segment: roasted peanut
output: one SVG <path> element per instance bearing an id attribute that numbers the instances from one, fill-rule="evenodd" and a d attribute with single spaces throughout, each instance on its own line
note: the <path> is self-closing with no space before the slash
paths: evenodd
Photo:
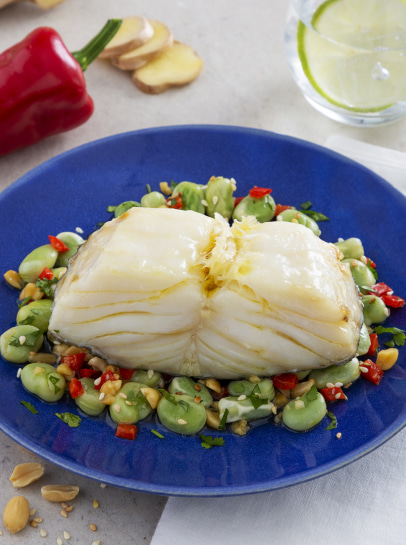
<path id="1" fill-rule="evenodd" d="M 24 463 L 16 466 L 13 471 L 10 480 L 15 488 L 21 488 L 27 486 L 33 482 L 39 479 L 44 473 L 44 466 L 39 463 Z"/>
<path id="2" fill-rule="evenodd" d="M 4 524 L 9 531 L 14 534 L 20 531 L 27 525 L 29 517 L 30 509 L 28 500 L 22 496 L 15 496 L 9 500 L 5 508 L 3 515 L 3 520 Z"/>
<path id="3" fill-rule="evenodd" d="M 79 492 L 79 487 L 71 485 L 47 485 L 41 488 L 41 493 L 43 497 L 47 500 L 51 502 L 64 502 L 73 500 L 77 496 Z"/>

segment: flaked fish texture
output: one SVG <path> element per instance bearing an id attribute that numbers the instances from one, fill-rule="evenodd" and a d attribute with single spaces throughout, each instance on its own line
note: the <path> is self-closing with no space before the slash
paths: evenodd
<path id="1" fill-rule="evenodd" d="M 362 306 L 348 264 L 342 264 L 336 246 L 323 241 L 302 225 L 286 222 L 258 223 L 252 216 L 230 226 L 222 217 L 210 218 L 192 211 L 142 208 L 138 207 L 107 223 L 90 237 L 72 261 L 56 292 L 50 327 L 59 337 L 75 345 L 87 347 L 119 367 L 151 369 L 176 375 L 203 376 L 230 379 L 251 375 L 268 376 L 284 372 L 311 369 L 348 361 L 357 351 L 362 320 Z"/>

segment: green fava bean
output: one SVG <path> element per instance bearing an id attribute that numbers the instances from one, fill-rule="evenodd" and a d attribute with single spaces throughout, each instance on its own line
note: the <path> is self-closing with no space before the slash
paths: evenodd
<path id="1" fill-rule="evenodd" d="M 80 381 L 84 390 L 83 394 L 76 397 L 74 400 L 77 406 L 86 414 L 90 416 L 97 416 L 101 414 L 105 409 L 106 405 L 102 403 L 99 399 L 100 391 L 94 388 L 94 381 L 89 378 L 84 377 L 80 379 Z"/>
<path id="2" fill-rule="evenodd" d="M 261 223 L 269 221 L 273 218 L 276 206 L 274 200 L 270 194 L 260 198 L 255 198 L 247 196 L 242 199 L 234 209 L 232 217 L 236 220 L 242 221 L 243 217 L 253 216 Z"/>
<path id="3" fill-rule="evenodd" d="M 295 400 L 290 401 L 284 408 L 282 414 L 283 423 L 289 428 L 295 431 L 305 431 L 311 429 L 321 422 L 327 412 L 327 407 L 323 395 L 314 388 L 312 388 L 308 393 Z"/>
<path id="4" fill-rule="evenodd" d="M 212 404 L 213 399 L 207 387 L 202 384 L 199 384 L 189 377 L 175 377 L 171 382 L 169 388 L 169 392 L 172 394 L 182 394 L 187 395 L 194 398 L 198 397 L 202 398 L 200 402 L 204 407 L 208 407 Z"/>
<path id="5" fill-rule="evenodd" d="M 228 385 L 228 391 L 230 395 L 238 397 L 242 395 L 248 396 L 254 394 L 258 395 L 259 398 L 263 399 L 267 399 L 272 401 L 275 396 L 275 391 L 272 380 L 268 379 L 263 379 L 256 383 L 253 383 L 247 380 L 231 381 Z"/>
<path id="6" fill-rule="evenodd" d="M 35 249 L 24 258 L 19 267 L 18 273 L 24 282 L 35 282 L 39 275 L 45 267 L 52 269 L 55 265 L 59 253 L 53 248 L 51 244 L 46 244 Z"/>
<path id="7" fill-rule="evenodd" d="M 373 274 L 370 270 L 362 261 L 356 259 L 352 259 L 343 259 L 341 262 L 350 264 L 351 273 L 353 277 L 355 283 L 360 287 L 366 286 L 367 287 L 371 287 L 377 282 Z"/>
<path id="8" fill-rule="evenodd" d="M 235 180 L 221 177 L 211 177 L 206 188 L 207 215 L 213 218 L 216 212 L 228 220 L 231 219 L 234 208 L 234 202 L 233 193 L 236 188 L 236 184 Z"/>
<path id="9" fill-rule="evenodd" d="M 176 186 L 173 190 L 172 195 L 175 196 L 179 193 L 181 194 L 182 206 L 182 210 L 192 210 L 205 215 L 206 208 L 204 203 L 205 199 L 204 186 L 187 181 L 183 181 Z"/>
<path id="10" fill-rule="evenodd" d="M 334 365 L 321 369 L 314 370 L 310 373 L 309 378 L 314 380 L 316 388 L 321 389 L 326 388 L 327 384 L 332 384 L 341 383 L 345 385 L 355 382 L 360 377 L 359 363 L 357 358 L 354 358 L 342 366 Z"/>
<path id="11" fill-rule="evenodd" d="M 42 345 L 43 341 L 43 334 L 38 328 L 31 325 L 19 325 L 9 329 L 0 336 L 0 348 L 2 357 L 8 361 L 20 364 L 27 362 L 30 351 L 38 352 Z"/>
<path id="12" fill-rule="evenodd" d="M 250 397 L 246 397 L 245 395 L 238 396 L 240 397 L 232 396 L 225 397 L 220 399 L 218 404 L 220 420 L 222 419 L 226 410 L 228 410 L 226 422 L 231 423 L 242 419 L 253 420 L 263 418 L 271 415 L 274 407 L 273 403 L 267 399 L 265 403 L 255 407 Z"/>
<path id="13" fill-rule="evenodd" d="M 145 384 L 133 382 L 126 382 L 115 397 L 115 402 L 110 407 L 110 416 L 117 424 L 122 423 L 132 424 L 147 417 L 152 411 L 151 407 L 141 391 L 141 388 L 148 387 Z M 120 397 L 120 393 L 127 397 Z"/>
<path id="14" fill-rule="evenodd" d="M 362 295 L 363 311 L 364 323 L 368 326 L 374 324 L 378 324 L 384 321 L 390 314 L 389 310 L 384 303 L 381 298 L 374 295 Z"/>
<path id="15" fill-rule="evenodd" d="M 160 381 L 162 376 L 159 372 L 151 370 L 145 371 L 147 370 L 136 370 L 131 378 L 131 381 L 139 383 L 142 383 L 142 385 L 152 388 L 156 387 Z"/>
<path id="16" fill-rule="evenodd" d="M 83 244 L 85 241 L 81 236 L 76 233 L 70 232 L 62 232 L 57 235 L 57 238 L 63 242 L 69 249 L 64 252 L 60 252 L 57 259 L 56 264 L 57 267 L 67 267 L 70 258 L 77 253 L 79 246 Z"/>
<path id="17" fill-rule="evenodd" d="M 321 232 L 318 225 L 312 218 L 301 212 L 297 210 L 293 209 L 288 209 L 283 211 L 275 218 L 279 221 L 284 221 L 302 224 L 312 230 L 316 236 L 320 236 Z"/>
<path id="18" fill-rule="evenodd" d="M 30 325 L 36 327 L 43 333 L 47 331 L 51 315 L 52 299 L 40 299 L 42 300 L 34 301 L 21 307 L 18 312 L 16 320 L 18 325 Z"/>
<path id="19" fill-rule="evenodd" d="M 157 407 L 157 414 L 162 424 L 168 429 L 176 433 L 184 435 L 193 435 L 198 433 L 204 426 L 206 422 L 206 410 L 202 404 L 196 403 L 193 397 L 186 395 L 169 395 L 171 396 L 161 398 Z"/>
<path id="20" fill-rule="evenodd" d="M 339 248 L 343 255 L 343 258 L 359 259 L 364 256 L 364 249 L 361 240 L 358 238 L 353 237 L 348 239 L 334 243 Z"/>
<path id="21" fill-rule="evenodd" d="M 371 343 L 370 336 L 367 327 L 365 323 L 363 323 L 363 324 L 360 331 L 360 337 L 357 351 L 358 355 L 365 355 L 368 351 L 370 347 Z"/>
<path id="22" fill-rule="evenodd" d="M 66 383 L 64 376 L 57 372 L 53 366 L 43 363 L 30 363 L 23 368 L 21 374 L 21 379 L 24 386 L 28 391 L 36 395 L 43 400 L 47 402 L 54 402 L 60 400 L 65 393 Z"/>
<path id="23" fill-rule="evenodd" d="M 165 206 L 166 208 L 166 201 L 165 196 L 161 193 L 157 191 L 153 191 L 144 195 L 141 200 L 141 205 L 142 207 L 151 208 L 159 208 Z"/>
<path id="24" fill-rule="evenodd" d="M 306 370 L 304 371 L 297 372 L 295 373 L 297 376 L 299 381 L 301 381 L 305 378 L 310 374 L 311 370 Z"/>
<path id="25" fill-rule="evenodd" d="M 131 208 L 135 207 L 139 207 L 142 205 L 141 204 L 135 201 L 126 201 L 116 206 L 114 210 L 114 214 L 115 218 L 119 217 L 129 210 Z"/>

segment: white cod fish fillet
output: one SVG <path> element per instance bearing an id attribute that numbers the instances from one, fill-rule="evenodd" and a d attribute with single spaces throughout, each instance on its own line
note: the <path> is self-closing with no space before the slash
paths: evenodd
<path id="1" fill-rule="evenodd" d="M 56 292 L 49 330 L 64 341 L 88 348 L 119 367 L 151 369 L 176 375 L 203 376 L 230 379 L 251 375 L 268 376 L 284 372 L 317 368 L 349 361 L 357 351 L 362 315 L 360 299 L 348 265 L 340 262 L 340 254 L 336 247 L 319 239 L 311 230 L 301 225 L 287 222 L 258 223 L 252 216 L 230 226 L 220 215 L 213 219 L 192 211 L 165 209 L 132 208 L 119 218 L 107 223 L 90 237 L 72 261 Z"/>

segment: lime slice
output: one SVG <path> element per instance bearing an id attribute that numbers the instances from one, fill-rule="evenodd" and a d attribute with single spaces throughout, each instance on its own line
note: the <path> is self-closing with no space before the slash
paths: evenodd
<path id="1" fill-rule="evenodd" d="M 406 100 L 406 0 L 326 0 L 315 12 L 308 27 L 300 20 L 297 34 L 298 52 L 305 75 L 316 91 L 329 102 L 339 107 L 359 112 L 372 112 L 384 109 L 399 101 Z"/>

